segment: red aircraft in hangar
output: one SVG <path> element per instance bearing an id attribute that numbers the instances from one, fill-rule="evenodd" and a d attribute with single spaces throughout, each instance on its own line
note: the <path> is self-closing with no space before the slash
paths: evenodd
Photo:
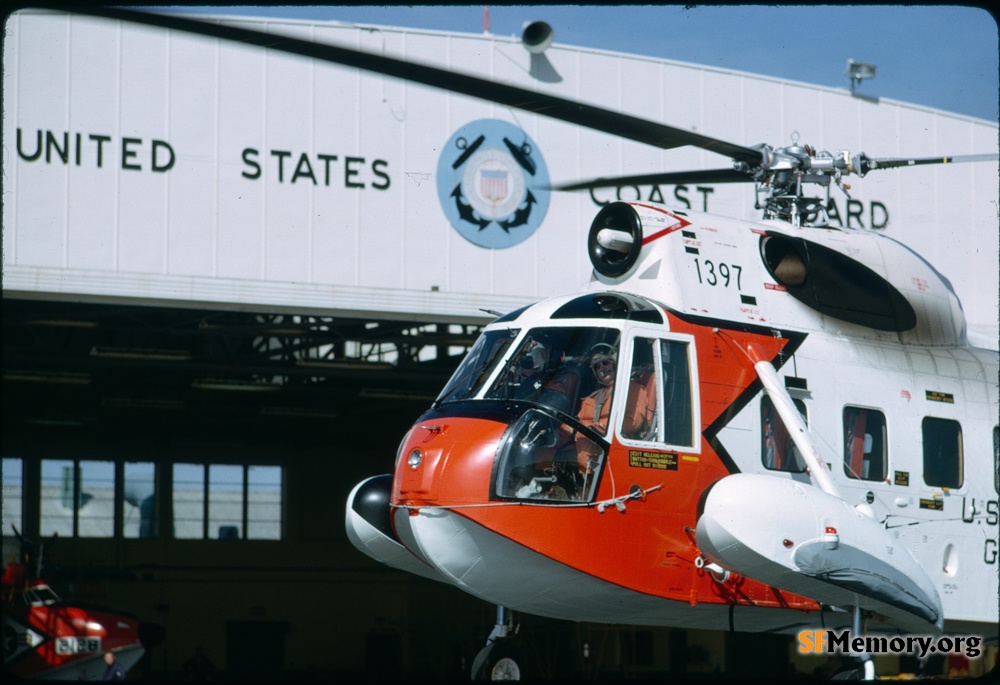
<path id="1" fill-rule="evenodd" d="M 107 668 L 102 656 L 110 650 L 126 671 L 132 668 L 145 653 L 144 638 L 148 647 L 161 639 L 159 626 L 142 623 L 135 615 L 82 602 L 61 598 L 40 575 L 45 544 L 39 545 L 36 557 L 34 547 L 14 528 L 21 545 L 20 561 L 11 561 L 5 568 L 3 576 L 4 638 L 4 672 L 19 678 L 66 680 L 100 680 Z"/>

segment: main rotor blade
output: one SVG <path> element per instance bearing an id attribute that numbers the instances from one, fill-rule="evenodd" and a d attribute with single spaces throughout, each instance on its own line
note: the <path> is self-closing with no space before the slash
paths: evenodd
<path id="1" fill-rule="evenodd" d="M 1000 156 L 996 153 L 985 153 L 979 154 L 921 158 L 892 158 L 876 159 L 863 157 L 863 173 L 878 169 L 887 169 L 919 165 L 990 161 L 1000 161 Z"/>
<path id="2" fill-rule="evenodd" d="M 158 14 L 107 7 L 70 7 L 65 11 L 198 34 L 349 66 L 463 94 L 623 137 L 663 149 L 669 149 L 689 145 L 755 165 L 763 159 L 760 151 L 610 110 L 434 67 L 361 51 L 179 16 Z"/>
<path id="3" fill-rule="evenodd" d="M 639 175 L 612 177 L 603 177 L 591 180 L 550 186 L 550 190 L 565 191 L 635 185 L 639 186 L 648 185 L 698 183 L 730 183 L 753 182 L 753 178 L 746 173 L 730 169 L 716 169 L 673 172 L 664 172 Z"/>

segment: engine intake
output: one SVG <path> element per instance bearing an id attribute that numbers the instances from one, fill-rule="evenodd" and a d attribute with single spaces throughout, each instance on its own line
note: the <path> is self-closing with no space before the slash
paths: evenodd
<path id="1" fill-rule="evenodd" d="M 632 206 L 624 202 L 614 202 L 604 207 L 596 216 L 591 226 L 588 239 L 588 250 L 591 262 L 595 270 L 604 276 L 615 277 L 625 274 L 637 261 L 642 248 L 642 226 L 640 218 Z"/>
<path id="2" fill-rule="evenodd" d="M 779 284 L 783 285 L 790 295 L 809 307 L 834 318 L 879 330 L 900 332 L 912 329 L 916 324 L 916 312 L 906 299 L 891 283 L 868 267 L 835 250 L 811 241 L 778 234 L 769 234 L 761 239 L 760 250 L 762 259 L 769 272 Z"/>

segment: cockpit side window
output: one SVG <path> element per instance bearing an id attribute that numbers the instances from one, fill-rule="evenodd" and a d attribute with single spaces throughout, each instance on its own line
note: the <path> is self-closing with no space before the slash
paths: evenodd
<path id="1" fill-rule="evenodd" d="M 621 430 L 622 437 L 643 441 L 658 441 L 659 435 L 657 416 L 657 374 L 655 358 L 655 340 L 648 338 L 636 338 L 633 347 L 633 352 L 626 403 Z"/>
<path id="2" fill-rule="evenodd" d="M 633 342 L 626 397 L 620 432 L 623 439 L 660 443 L 675 446 L 694 447 L 694 399 L 692 391 L 692 372 L 688 341 L 637 336 Z"/>
<path id="3" fill-rule="evenodd" d="M 511 425 L 497 452 L 497 465 L 493 492 L 495 497 L 558 504 L 593 502 L 605 459 L 621 332 L 617 328 L 597 326 L 549 326 L 530 329 L 526 332 L 483 398 L 522 403 L 525 411 Z"/>
<path id="4" fill-rule="evenodd" d="M 659 384 L 663 392 L 664 421 L 663 430 L 664 440 L 668 444 L 694 446 L 694 415 L 692 385 L 692 372 L 689 362 L 689 345 L 685 342 L 674 340 L 661 340 L 659 345 L 661 359 Z"/>

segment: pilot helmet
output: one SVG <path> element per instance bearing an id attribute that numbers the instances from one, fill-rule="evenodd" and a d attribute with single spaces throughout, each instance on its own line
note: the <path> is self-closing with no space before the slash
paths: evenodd
<path id="1" fill-rule="evenodd" d="M 617 362 L 617 349 L 611 345 L 606 343 L 597 343 L 591 347 L 588 353 L 588 363 L 592 364 L 597 361 L 608 359 L 615 363 Z"/>
<path id="2" fill-rule="evenodd" d="M 538 372 L 546 368 L 548 361 L 548 351 L 542 344 L 535 342 L 523 357 L 520 362 L 521 369 L 530 372 Z"/>

